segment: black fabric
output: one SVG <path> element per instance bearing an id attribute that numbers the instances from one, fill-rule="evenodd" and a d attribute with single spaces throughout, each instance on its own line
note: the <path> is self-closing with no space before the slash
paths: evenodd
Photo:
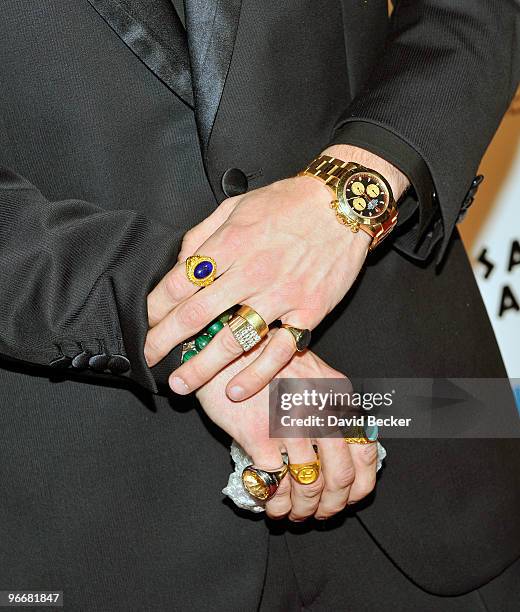
<path id="1" fill-rule="evenodd" d="M 222 177 L 227 168 L 240 168 L 252 189 L 297 172 L 326 145 L 361 84 L 372 75 L 373 61 L 385 57 L 386 2 L 333 2 L 324 8 L 312 0 L 260 3 L 250 0 L 217 3 L 215 24 L 229 23 L 222 55 L 206 74 L 218 74 L 215 92 L 204 79 L 202 50 L 197 48 L 199 72 L 194 80 L 196 114 L 147 62 L 146 54 L 129 50 L 125 32 L 112 29 L 88 1 L 8 0 L 2 2 L 0 86 L 0 338 L 2 345 L 0 424 L 0 588 L 27 585 L 50 589 L 64 587 L 72 610 L 257 609 L 268 559 L 268 532 L 263 518 L 245 516 L 223 503 L 219 494 L 230 468 L 227 438 L 198 412 L 194 400 L 149 393 L 162 384 L 178 359 L 178 349 L 151 371 L 145 365 L 142 348 L 147 328 L 145 295 L 175 260 L 183 233 L 208 215 L 223 198 Z M 483 444 L 465 441 L 387 441 L 390 457 L 375 498 L 358 515 L 371 536 L 370 554 L 384 549 L 402 578 L 437 596 L 455 596 L 479 588 L 498 575 L 520 555 L 518 444 L 492 439 Z M 370 258 L 356 286 L 313 335 L 313 348 L 333 366 L 355 378 L 377 371 L 379 376 L 506 377 L 499 351 L 463 246 L 455 231 L 441 269 L 415 263 L 395 251 L 389 240 Z M 324 558 L 339 560 L 348 580 L 350 559 L 344 535 L 316 540 L 311 532 L 287 539 L 289 555 L 319 577 Z M 490 28 L 504 25 L 495 51 L 510 67 L 516 14 L 512 4 L 478 3 L 458 3 L 476 17 L 480 6 Z M 403 90 L 390 89 L 396 124 L 386 126 L 395 144 L 411 139 L 395 128 L 405 112 L 411 133 L 423 134 L 432 109 L 413 113 L 407 106 L 412 86 L 403 75 Z M 468 183 L 474 164 L 474 117 L 455 104 L 445 120 L 454 131 L 466 129 L 468 146 L 456 150 L 462 183 Z M 76 356 L 88 349 L 103 367 L 106 355 L 128 357 L 132 369 L 117 377 L 71 366 Z M 488 139 L 510 94 L 500 87 L 490 95 L 484 87 L 479 95 L 487 113 L 478 126 Z M 451 54 L 453 64 L 426 73 L 449 99 L 460 67 Z M 413 40 L 441 18 L 451 42 L 450 13 L 439 0 L 440 11 L 407 32 Z M 444 218 L 462 204 L 468 184 L 451 200 L 441 193 L 437 201 Z M 438 170 L 447 158 L 443 149 L 435 159 L 411 143 L 424 159 L 438 188 Z M 352 334 L 351 311 L 378 323 L 365 334 Z M 154 17 L 128 0 L 125 5 L 144 32 Z M 201 19 L 201 31 L 189 40 L 215 43 L 213 25 Z M 154 22 L 159 55 L 165 50 L 168 27 Z M 325 582 L 309 582 L 305 601 L 327 591 Z M 468 73 L 476 71 L 474 53 L 458 54 Z M 478 60 L 483 71 L 495 67 L 494 54 L 487 51 Z M 480 32 L 464 29 L 469 50 L 480 44 Z M 441 55 L 442 33 L 431 42 L 433 59 Z M 401 4 L 400 14 L 415 15 L 414 4 Z M 47 367 L 56 358 L 68 365 L 63 371 Z M 515 413 L 513 398 L 496 409 Z M 240 567 L 237 582 L 229 578 Z"/>
<path id="2" fill-rule="evenodd" d="M 183 26 L 185 27 L 185 17 L 184 0 L 171 0 L 174 7 L 176 11 Z"/>
<path id="3" fill-rule="evenodd" d="M 320 530 L 306 534 L 306 528 L 296 527 L 286 533 L 274 526 L 269 541 L 269 558 L 260 612 L 290 612 L 298 610 L 325 612 L 332 610 L 362 611 L 401 612 L 506 612 L 517 610 L 520 599 L 518 584 L 520 577 L 520 560 L 516 561 L 496 578 L 479 588 L 453 597 L 443 597 L 429 593 L 419 588 L 403 576 L 384 552 L 375 547 L 369 535 L 354 517 L 350 516 L 340 526 L 330 527 L 325 524 Z M 308 538 L 300 559 L 290 555 L 286 541 Z M 319 554 L 324 545 L 327 551 L 334 550 L 333 555 Z M 317 564 L 308 561 L 318 554 L 321 563 Z"/>
<path id="4" fill-rule="evenodd" d="M 188 0 L 185 4 L 185 13 L 188 42 L 195 96 L 197 118 L 202 147 L 205 153 L 219 104 L 230 64 L 240 14 L 241 0 L 217 0 L 213 2 L 207 2 L 203 0 Z"/>
<path id="5" fill-rule="evenodd" d="M 516 0 L 466 0 L 455 3 L 450 0 L 401 0 L 395 3 L 384 53 L 375 63 L 372 70 L 353 92 L 354 99 L 335 125 L 334 142 L 343 142 L 343 131 L 349 122 L 365 121 L 394 132 L 416 150 L 428 165 L 437 191 L 443 226 L 441 245 L 437 253 L 437 262 L 441 261 L 445 253 L 463 201 L 485 150 L 516 90 L 520 76 L 520 56 L 518 52 L 518 33 L 520 29 L 520 8 Z M 429 253 L 434 248 L 434 241 L 430 239 Z"/>
<path id="6" fill-rule="evenodd" d="M 177 12 L 169 0 L 156 0 L 151 4 L 145 0 L 88 0 L 91 4 L 128 46 L 160 79 L 186 103 L 193 107 L 193 93 L 186 32 Z"/>
<path id="7" fill-rule="evenodd" d="M 231 469 L 228 449 L 200 417 L 191 397 L 170 403 L 164 396 L 138 395 L 111 386 L 67 381 L 50 383 L 46 378 L 0 369 L 1 402 L 0 419 L 0 589 L 29 588 L 64 591 L 64 610 L 74 612 L 98 612 L 255 610 L 260 600 L 267 555 L 268 534 L 263 521 L 239 517 L 222 499 L 221 492 Z"/>

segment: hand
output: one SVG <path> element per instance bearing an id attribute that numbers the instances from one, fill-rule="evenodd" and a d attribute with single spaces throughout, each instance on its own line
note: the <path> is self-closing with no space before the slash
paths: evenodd
<path id="1" fill-rule="evenodd" d="M 361 500 L 373 490 L 376 480 L 377 444 L 349 445 L 341 438 L 317 439 L 321 468 L 319 479 L 309 485 L 300 485 L 288 474 L 284 477 L 276 494 L 266 505 L 266 513 L 272 518 L 281 518 L 287 515 L 290 520 L 299 521 L 314 515 L 318 519 L 326 519 L 343 510 L 345 506 Z M 302 463 L 314 461 L 316 456 L 310 439 L 279 439 L 269 438 L 269 393 L 267 387 L 244 402 L 238 403 L 229 400 L 225 392 L 226 385 L 236 372 L 245 367 L 263 351 L 265 345 L 257 347 L 230 365 L 196 393 L 204 410 L 213 421 L 239 443 L 252 458 L 256 466 L 267 470 L 279 468 L 282 463 L 281 452 L 287 452 L 291 463 Z M 279 377 L 317 378 L 345 378 L 342 374 L 332 369 L 312 352 L 295 356 L 287 366 L 280 372 Z"/>
<path id="2" fill-rule="evenodd" d="M 324 184 L 312 177 L 297 177 L 284 180 L 241 196 L 225 200 L 215 212 L 186 235 L 177 265 L 163 278 L 148 297 L 149 330 L 144 349 L 148 365 L 155 365 L 176 345 L 199 332 L 224 311 L 237 304 L 247 304 L 258 312 L 268 324 L 278 319 L 295 327 L 313 329 L 341 300 L 354 282 L 364 262 L 371 238 L 363 232 L 353 233 L 338 222 L 329 206 L 333 194 Z M 240 354 L 242 350 L 226 326 L 203 351 L 176 370 L 170 378 L 170 386 L 177 393 L 188 393 L 200 387 Z M 232 380 L 227 387 L 229 398 L 238 401 L 247 398 L 266 385 L 294 354 L 294 343 L 289 331 L 281 329 L 274 334 L 260 357 Z M 194 252 L 216 259 L 219 276 L 214 283 L 201 291 L 186 278 L 184 260 Z M 343 158 L 354 159 L 384 173 L 388 177 L 397 170 L 376 156 L 356 150 L 350 153 L 342 150 Z M 392 185 L 398 197 L 403 188 L 395 181 Z M 336 150 L 328 150 L 328 154 L 337 154 Z"/>

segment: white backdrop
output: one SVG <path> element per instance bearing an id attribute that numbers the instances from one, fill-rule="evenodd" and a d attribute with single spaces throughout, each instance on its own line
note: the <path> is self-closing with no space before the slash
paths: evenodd
<path id="1" fill-rule="evenodd" d="M 479 171 L 486 176 L 480 188 L 475 201 L 460 229 L 472 261 L 477 281 L 495 331 L 510 378 L 520 379 L 520 94 L 515 100 L 488 150 Z M 520 390 L 519 381 L 515 381 L 518 404 L 520 410 Z"/>

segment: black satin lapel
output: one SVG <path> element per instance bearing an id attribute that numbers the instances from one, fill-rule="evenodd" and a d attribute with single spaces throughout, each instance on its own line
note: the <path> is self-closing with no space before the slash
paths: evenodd
<path id="1" fill-rule="evenodd" d="M 151 4 L 145 0 L 88 0 L 92 6 L 122 40 L 145 65 L 178 96 L 193 108 L 193 93 L 186 32 L 170 0 L 162 0 Z"/>
<path id="2" fill-rule="evenodd" d="M 205 0 L 185 0 L 186 27 L 192 74 L 196 116 L 203 149 L 206 149 L 220 101 L 231 60 L 240 14 L 241 0 L 216 0 L 212 2 Z"/>

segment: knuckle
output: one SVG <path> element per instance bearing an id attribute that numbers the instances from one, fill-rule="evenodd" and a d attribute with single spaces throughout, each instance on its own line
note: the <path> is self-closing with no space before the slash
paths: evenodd
<path id="1" fill-rule="evenodd" d="M 186 369 L 186 373 L 183 377 L 187 380 L 185 381 L 190 383 L 190 386 L 196 386 L 201 383 L 207 379 L 210 373 L 205 365 L 204 360 L 200 359 L 192 359 L 189 363 L 189 368 Z"/>
<path id="2" fill-rule="evenodd" d="M 264 387 L 269 381 L 266 377 L 261 375 L 253 366 L 249 367 L 245 373 L 247 377 L 242 378 L 242 381 L 246 387 L 250 390 L 255 389 L 260 389 Z"/>
<path id="3" fill-rule="evenodd" d="M 161 319 L 162 314 L 163 310 L 159 304 L 157 298 L 156 291 L 155 291 L 147 296 L 147 308 L 149 325 L 152 326 L 156 325 Z"/>
<path id="4" fill-rule="evenodd" d="M 224 200 L 219 207 L 223 215 L 228 216 L 234 209 L 237 205 L 240 200 L 243 196 L 241 194 L 236 196 L 232 196 Z"/>
<path id="5" fill-rule="evenodd" d="M 289 481 L 284 479 L 280 485 L 274 499 L 275 503 L 290 499 L 291 488 Z"/>
<path id="6" fill-rule="evenodd" d="M 354 481 L 355 477 L 355 471 L 353 466 L 349 464 L 350 465 L 344 465 L 335 470 L 334 474 L 332 475 L 330 484 L 331 488 L 340 490 L 351 486 Z"/>
<path id="7" fill-rule="evenodd" d="M 281 336 L 284 337 L 279 341 L 273 342 L 271 349 L 271 353 L 273 360 L 277 363 L 287 363 L 292 358 L 294 353 L 294 349 L 293 342 L 291 338 L 285 338 L 289 333 L 285 329 L 284 332 Z"/>
<path id="8" fill-rule="evenodd" d="M 200 330 L 205 325 L 207 316 L 207 307 L 200 301 L 189 301 L 177 308 L 176 316 L 176 320 L 184 327 L 191 329 Z"/>
<path id="9" fill-rule="evenodd" d="M 318 289 L 310 295 L 306 297 L 306 307 L 312 310 L 316 310 L 320 312 L 326 310 L 328 305 L 325 295 L 323 291 Z"/>
<path id="10" fill-rule="evenodd" d="M 288 518 L 289 518 L 290 521 L 295 522 L 300 522 L 304 521 L 310 517 L 313 513 L 310 509 L 307 513 L 295 511 L 294 508 Z"/>
<path id="11" fill-rule="evenodd" d="M 290 509 L 289 507 L 278 506 L 272 507 L 266 507 L 266 513 L 268 517 L 275 520 L 279 520 L 285 517 L 288 513 Z"/>
<path id="12" fill-rule="evenodd" d="M 185 279 L 178 274 L 174 271 L 165 277 L 165 289 L 167 294 L 171 301 L 176 302 L 181 300 L 186 292 Z"/>
<path id="13" fill-rule="evenodd" d="M 284 439 L 284 445 L 289 448 L 288 453 L 290 457 L 297 455 L 301 456 L 307 453 L 309 446 L 309 438 L 290 438 L 288 439 Z M 296 459 L 294 462 L 297 463 Z"/>
<path id="14" fill-rule="evenodd" d="M 290 486 L 283 486 L 283 481 L 275 495 L 266 505 L 266 512 L 269 517 L 275 519 L 280 519 L 286 516 L 291 509 L 290 490 Z"/>
<path id="15" fill-rule="evenodd" d="M 221 229 L 221 238 L 226 249 L 226 251 L 236 252 L 241 251 L 244 246 L 246 232 L 244 228 L 236 226 L 230 223 L 225 223 Z"/>
<path id="16" fill-rule="evenodd" d="M 314 499 L 320 495 L 323 489 L 323 483 L 320 478 L 313 483 L 306 485 L 300 485 L 301 495 L 306 499 Z"/>
<path id="17" fill-rule="evenodd" d="M 233 355 L 238 355 L 242 354 L 243 350 L 234 337 L 230 329 L 226 326 L 217 337 L 220 341 L 222 349 L 227 353 Z"/>
<path id="18" fill-rule="evenodd" d="M 275 265 L 278 258 L 276 252 L 262 251 L 255 253 L 254 259 L 249 261 L 247 267 L 244 271 L 244 275 L 248 281 L 252 281 L 254 280 L 257 285 L 259 281 L 270 281 L 274 275 Z"/>
<path id="19" fill-rule="evenodd" d="M 339 504 L 325 505 L 320 506 L 319 512 L 319 516 L 325 519 L 331 518 L 333 516 L 343 511 L 346 506 L 346 501 L 343 505 Z"/>
<path id="20" fill-rule="evenodd" d="M 363 484 L 356 488 L 355 492 L 349 497 L 349 503 L 356 503 L 360 501 L 366 497 L 374 490 L 375 486 L 375 480 L 372 482 L 368 482 Z"/>
<path id="21" fill-rule="evenodd" d="M 160 342 L 158 336 L 154 333 L 151 330 L 148 334 L 146 341 L 144 350 L 145 354 L 148 359 L 152 359 L 161 354 L 162 346 L 161 348 Z"/>
<path id="22" fill-rule="evenodd" d="M 370 467 L 376 465 L 377 455 L 377 448 L 376 444 L 367 444 L 365 445 L 361 445 L 361 447 L 356 453 L 361 463 L 366 466 Z"/>
<path id="23" fill-rule="evenodd" d="M 186 232 L 182 240 L 181 247 L 181 251 L 186 251 L 184 250 L 189 249 L 190 244 L 194 241 L 195 233 L 194 228 L 192 228 Z"/>
<path id="24" fill-rule="evenodd" d="M 149 332 L 148 331 L 148 335 L 146 339 L 146 343 L 145 348 L 147 353 L 154 355 L 160 352 L 161 348 L 158 336 L 152 332 L 153 330 Z"/>

